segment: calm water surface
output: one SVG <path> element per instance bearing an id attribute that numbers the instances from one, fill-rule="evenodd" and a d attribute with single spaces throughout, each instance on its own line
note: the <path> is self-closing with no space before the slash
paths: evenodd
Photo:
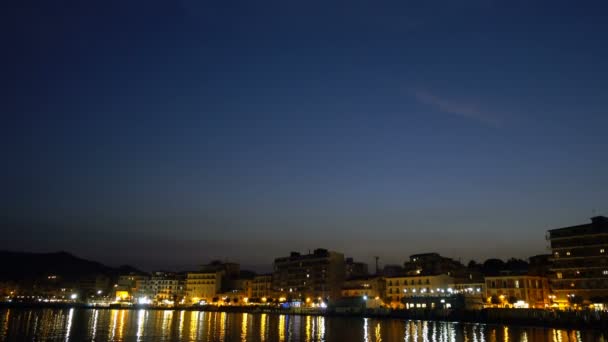
<path id="1" fill-rule="evenodd" d="M 485 325 L 422 321 L 410 321 L 386 319 L 298 316 L 236 313 L 218 313 L 190 311 L 67 309 L 0 309 L 0 340 L 5 341 L 202 341 L 394 341 L 572 341 L 608 341 L 607 336 L 597 331 L 584 331 Z"/>

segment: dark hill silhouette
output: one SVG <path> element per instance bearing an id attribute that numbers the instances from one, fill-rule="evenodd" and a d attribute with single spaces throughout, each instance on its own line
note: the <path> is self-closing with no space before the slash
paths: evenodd
<path id="1" fill-rule="evenodd" d="M 86 260 L 75 256 L 67 252 L 63 251 L 51 253 L 37 253 L 6 251 L 0 251 L 0 260 L 2 260 L 2 272 L 0 272 L 0 280 L 10 280 L 14 281 L 35 279 L 52 275 L 56 275 L 67 280 L 95 274 L 102 274 L 110 276 L 116 276 L 120 274 L 131 273 L 144 273 L 132 267 L 127 265 L 115 268 L 104 265 L 98 262 Z"/>

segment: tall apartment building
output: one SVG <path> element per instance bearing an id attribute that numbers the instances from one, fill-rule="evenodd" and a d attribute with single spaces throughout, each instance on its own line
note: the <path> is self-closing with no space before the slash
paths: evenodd
<path id="1" fill-rule="evenodd" d="M 346 279 L 351 279 L 355 278 L 368 277 L 368 264 L 361 262 L 357 262 L 351 257 L 345 259 L 345 273 Z"/>
<path id="2" fill-rule="evenodd" d="M 187 272 L 185 280 L 186 294 L 186 302 L 191 303 L 197 303 L 201 301 L 212 302 L 216 295 L 221 292 L 223 271 L 213 272 L 200 271 L 198 272 Z"/>
<path id="3" fill-rule="evenodd" d="M 591 217 L 591 223 L 549 230 L 547 238 L 550 242 L 552 253 L 552 265 L 551 270 L 554 274 L 551 280 L 551 286 L 556 297 L 554 301 L 560 304 L 565 304 L 573 298 L 578 297 L 585 303 L 608 303 L 608 218 L 603 216 Z"/>
<path id="4" fill-rule="evenodd" d="M 291 252 L 290 256 L 278 258 L 274 260 L 273 283 L 273 290 L 283 293 L 285 297 L 298 298 L 339 298 L 341 294 L 341 288 L 345 278 L 345 260 L 343 254 L 323 249 L 315 249 L 313 253 L 306 254 L 302 254 L 295 252 Z"/>

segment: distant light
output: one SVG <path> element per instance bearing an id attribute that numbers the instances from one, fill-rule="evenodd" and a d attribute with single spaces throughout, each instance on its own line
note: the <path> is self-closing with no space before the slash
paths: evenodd
<path id="1" fill-rule="evenodd" d="M 320 305 L 321 308 L 327 308 L 327 306 L 325 302 L 321 302 Z"/>
<path id="2" fill-rule="evenodd" d="M 103 292 L 100 290 L 98 290 L 97 293 L 99 295 Z"/>
<path id="3" fill-rule="evenodd" d="M 76 294 L 71 294 L 70 298 L 73 300 L 77 299 L 78 295 Z"/>
<path id="4" fill-rule="evenodd" d="M 364 295 L 363 298 L 364 301 L 367 301 L 368 298 L 367 295 Z"/>

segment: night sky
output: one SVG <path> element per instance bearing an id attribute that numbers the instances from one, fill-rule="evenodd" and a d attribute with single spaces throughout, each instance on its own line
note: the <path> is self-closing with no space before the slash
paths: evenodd
<path id="1" fill-rule="evenodd" d="M 410 254 L 435 251 L 461 260 L 529 256 L 546 252 L 545 230 L 588 222 L 592 215 L 608 215 L 608 10 L 606 1 L 299 1 L 44 1 L 6 1 L 0 10 L 2 110 L 0 187 L 1 249 L 32 251 L 64 250 L 112 265 L 129 263 L 147 270 L 162 268 L 187 269 L 215 258 L 239 262 L 246 268 L 269 271 L 273 258 L 324 246 L 372 264 L 376 254 L 382 264 L 403 262 Z"/>

